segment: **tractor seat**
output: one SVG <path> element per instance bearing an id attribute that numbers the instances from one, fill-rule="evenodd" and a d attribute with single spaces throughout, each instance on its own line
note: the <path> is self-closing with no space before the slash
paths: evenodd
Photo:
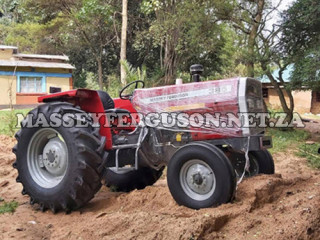
<path id="1" fill-rule="evenodd" d="M 113 99 L 110 97 L 108 93 L 100 90 L 97 91 L 97 92 L 102 102 L 105 112 L 106 113 L 117 113 L 115 114 L 121 113 L 125 113 L 129 114 L 131 113 L 127 110 L 126 109 L 114 108 L 115 107 Z"/>
<path id="2" fill-rule="evenodd" d="M 114 103 L 113 99 L 110 97 L 108 93 L 104 91 L 98 90 L 97 92 L 100 98 L 104 108 L 104 110 L 113 109 L 114 109 L 115 106 Z"/>

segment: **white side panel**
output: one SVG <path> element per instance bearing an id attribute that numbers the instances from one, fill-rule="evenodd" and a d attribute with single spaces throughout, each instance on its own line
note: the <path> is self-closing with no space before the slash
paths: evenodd
<path id="1" fill-rule="evenodd" d="M 248 112 L 247 101 L 246 96 L 247 78 L 240 78 L 239 83 L 238 94 L 239 112 L 243 114 L 249 113 Z M 244 136 L 246 136 L 250 135 L 250 129 L 247 127 L 242 127 L 241 129 L 243 133 Z M 244 117 L 243 119 L 244 121 L 243 126 L 249 126 L 249 121 L 248 117 Z"/>

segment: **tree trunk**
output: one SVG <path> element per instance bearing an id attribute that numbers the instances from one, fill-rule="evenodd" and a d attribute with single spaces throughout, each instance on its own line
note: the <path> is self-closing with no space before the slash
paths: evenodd
<path id="1" fill-rule="evenodd" d="M 254 36 L 250 34 L 248 44 L 248 52 L 249 58 L 246 64 L 247 69 L 247 73 L 248 77 L 254 77 L 254 63 L 253 59 L 254 53 L 254 44 L 255 38 Z"/>
<path id="2" fill-rule="evenodd" d="M 100 57 L 97 58 L 98 70 L 98 81 L 100 90 L 103 90 L 103 73 L 102 62 L 102 58 Z"/>
<path id="3" fill-rule="evenodd" d="M 282 67 L 281 67 L 279 63 L 280 70 L 279 73 L 279 80 L 281 84 L 285 87 L 285 90 L 289 98 L 289 105 L 290 103 L 289 108 L 292 113 L 294 110 L 294 101 L 291 90 L 286 87 L 286 84 L 283 79 L 283 73 L 287 66 L 286 65 Z"/>
<path id="4" fill-rule="evenodd" d="M 121 61 L 125 61 L 126 60 L 127 42 L 127 32 L 128 18 L 127 13 L 128 15 L 128 1 L 126 0 L 122 0 L 122 22 L 121 41 L 121 46 L 120 59 Z M 127 84 L 126 79 L 126 72 L 124 66 L 121 64 L 120 63 L 121 81 L 122 85 L 124 86 Z"/>
<path id="5" fill-rule="evenodd" d="M 294 98 L 293 98 L 291 90 L 286 89 L 289 99 L 290 103 L 290 111 L 293 112 L 294 110 Z"/>
<path id="6" fill-rule="evenodd" d="M 257 10 L 255 18 L 253 20 L 253 24 L 250 31 L 248 41 L 248 59 L 249 57 L 247 64 L 246 63 L 248 77 L 254 77 L 254 57 L 255 41 L 258 34 L 259 27 L 262 19 L 265 2 L 265 0 L 259 0 L 257 4 Z"/>
<path id="7" fill-rule="evenodd" d="M 176 54 L 175 50 L 173 49 L 170 43 L 166 43 L 166 46 L 165 51 L 166 49 L 164 60 L 164 69 L 165 75 L 164 84 L 167 85 L 168 85 L 173 82 L 176 74 L 177 61 Z"/>
<path id="8" fill-rule="evenodd" d="M 287 103 L 283 92 L 281 88 L 280 87 L 279 83 L 275 80 L 271 73 L 271 72 L 267 71 L 269 72 L 266 73 L 272 84 L 276 90 L 278 94 L 280 102 L 284 112 L 288 115 L 287 116 L 285 120 L 288 123 L 290 123 L 293 117 L 293 105 L 289 107 Z M 292 101 L 292 105 L 293 103 L 293 98 L 291 93 L 290 91 L 289 97 L 289 99 L 291 95 Z M 290 101 L 291 103 L 291 100 Z"/>
<path id="9" fill-rule="evenodd" d="M 163 40 L 161 40 L 160 47 L 160 68 L 163 69 Z"/>
<path id="10" fill-rule="evenodd" d="M 171 34 L 167 35 L 165 39 L 165 46 L 164 50 L 165 50 L 163 62 L 163 69 L 165 74 L 164 83 L 166 85 L 173 83 L 176 76 L 177 67 L 178 63 L 178 57 L 176 47 L 178 43 L 180 34 L 179 29 L 176 28 L 171 30 Z"/>

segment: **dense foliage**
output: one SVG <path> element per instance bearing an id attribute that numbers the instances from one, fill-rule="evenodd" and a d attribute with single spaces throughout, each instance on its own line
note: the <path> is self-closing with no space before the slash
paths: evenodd
<path id="1" fill-rule="evenodd" d="M 169 0 L 130 0 L 128 4 L 128 22 L 127 59 L 131 78 L 140 68 L 145 72 L 148 86 L 172 83 L 176 77 L 181 77 L 188 82 L 190 78 L 188 71 L 191 64 L 200 63 L 205 67 L 204 78 L 213 79 L 242 75 L 258 77 L 265 74 L 271 78 L 271 82 L 276 85 L 282 76 L 273 77 L 271 73 L 274 68 L 284 69 L 286 65 L 292 62 L 296 64 L 293 79 L 294 87 L 308 86 L 315 87 L 319 82 L 319 24 L 320 5 L 318 0 L 298 0 L 284 14 L 282 23 L 274 22 L 272 26 L 267 23 L 278 14 L 277 10 L 281 2 L 274 5 L 272 0 L 187 0 L 183 1 Z M 122 2 L 114 0 L 61 0 L 57 1 L 37 0 L 0 0 L 0 44 L 17 45 L 22 52 L 49 54 L 67 54 L 76 69 L 74 73 L 75 87 L 104 88 L 116 93 L 120 85 L 120 61 L 121 12 Z M 284 106 L 288 111 L 294 107 Z"/>
<path id="2" fill-rule="evenodd" d="M 242 74 L 243 68 L 236 68 L 238 64 L 235 53 L 241 41 L 230 25 L 219 21 L 218 14 L 210 14 L 230 6 L 223 2 L 189 0 L 185 1 L 129 1 L 128 14 L 129 19 L 127 61 L 135 68 L 145 65 L 147 70 L 149 85 L 162 84 L 172 82 L 176 76 L 181 76 L 188 80 L 188 70 L 190 65 L 194 63 L 201 63 L 206 67 L 205 76 L 222 77 Z M 89 73 L 94 73 L 98 82 L 99 63 L 101 64 L 104 86 L 108 88 L 112 84 L 112 79 L 119 74 L 119 56 L 120 48 L 119 44 L 121 16 L 121 1 L 83 0 L 65 0 L 50 2 L 43 0 L 18 0 L 14 1 L 0 0 L 2 17 L 0 21 L 1 34 L 0 39 L 1 43 L 19 46 L 20 51 L 32 53 L 55 54 L 65 54 L 70 56 L 71 62 L 76 66 L 75 77 L 75 87 L 86 87 L 86 80 L 93 77 Z"/>
<path id="3" fill-rule="evenodd" d="M 320 90 L 320 44 L 319 46 L 320 38 L 320 1 L 316 0 L 298 0 L 292 7 L 285 12 L 283 23 L 283 36 L 282 40 L 284 49 L 288 56 L 288 61 L 295 63 L 295 69 L 292 76 L 292 86 L 297 89 L 303 86 L 316 90 Z"/>

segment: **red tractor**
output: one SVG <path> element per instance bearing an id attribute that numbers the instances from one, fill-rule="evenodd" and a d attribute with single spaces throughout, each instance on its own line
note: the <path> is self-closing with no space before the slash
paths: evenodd
<path id="1" fill-rule="evenodd" d="M 41 210 L 50 209 L 54 212 L 61 210 L 69 211 L 80 208 L 93 198 L 103 183 L 114 190 L 127 192 L 136 189 L 141 189 L 153 184 L 161 177 L 163 170 L 167 165 L 167 181 L 171 194 L 178 204 L 196 209 L 210 207 L 231 201 L 235 195 L 237 180 L 245 176 L 251 176 L 261 173 L 274 174 L 274 165 L 272 157 L 266 149 L 272 146 L 271 138 L 264 136 L 264 129 L 243 127 L 240 117 L 231 119 L 235 126 L 226 126 L 229 114 L 263 112 L 261 82 L 248 78 L 234 78 L 225 80 L 200 82 L 143 89 L 144 85 L 143 81 L 134 81 L 121 90 L 119 99 L 113 99 L 105 92 L 80 89 L 39 97 L 39 102 L 43 103 L 31 111 L 21 124 L 21 130 L 16 134 L 17 144 L 13 149 L 17 159 L 13 165 L 18 171 L 17 181 L 23 184 L 22 194 L 30 195 L 30 204 L 38 203 Z M 136 88 L 129 94 L 124 93 L 132 86 Z M 222 125 L 213 127 L 215 121 Z"/>

